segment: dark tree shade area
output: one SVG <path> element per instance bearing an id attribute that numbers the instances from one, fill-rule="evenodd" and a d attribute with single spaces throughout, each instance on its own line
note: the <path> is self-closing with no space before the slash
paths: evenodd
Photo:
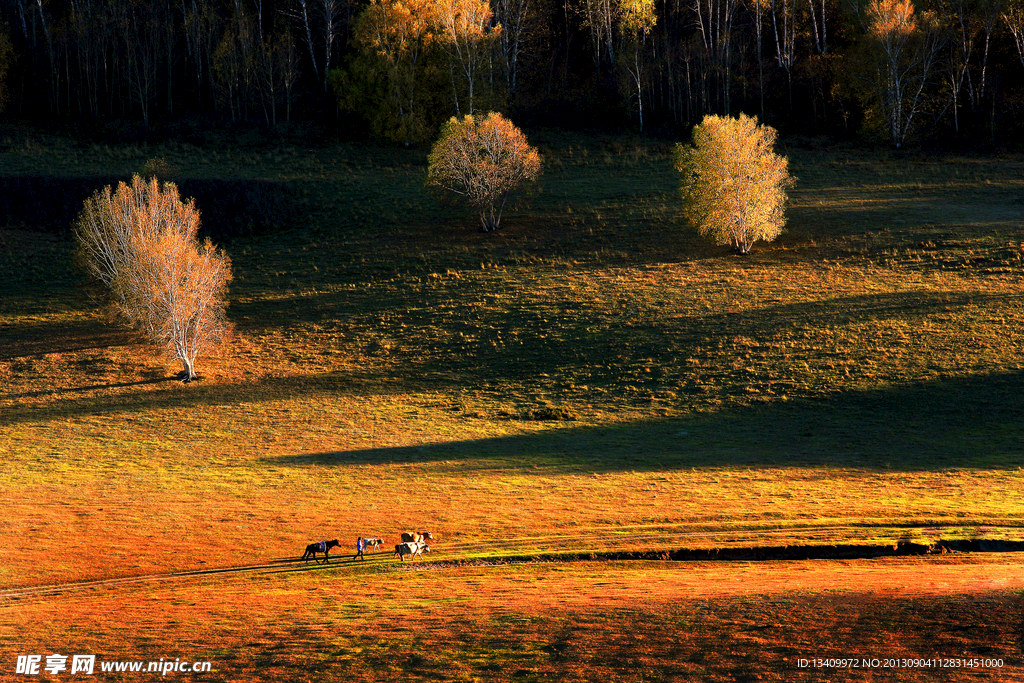
<path id="1" fill-rule="evenodd" d="M 786 133 L 865 137 L 896 146 L 939 140 L 974 145 L 1018 145 L 1024 137 L 1024 0 L 5 0 L 0 28 L 0 98 L 8 119 L 83 124 L 130 122 L 141 128 L 187 119 L 272 128 L 291 121 L 358 122 L 378 137 L 412 145 L 431 140 L 448 117 L 492 110 L 503 111 L 520 124 L 641 131 L 678 137 L 708 114 L 750 114 Z"/>

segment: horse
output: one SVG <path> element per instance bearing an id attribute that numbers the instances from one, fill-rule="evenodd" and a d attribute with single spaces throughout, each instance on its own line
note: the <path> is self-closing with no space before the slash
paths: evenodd
<path id="1" fill-rule="evenodd" d="M 401 535 L 401 541 L 404 543 L 423 543 L 427 540 L 434 540 L 431 531 L 418 531 L 416 532 L 403 532 Z"/>
<path id="2" fill-rule="evenodd" d="M 418 556 L 422 557 L 422 552 L 430 552 L 430 547 L 424 543 L 410 542 L 403 542 L 395 546 L 395 556 L 399 557 L 403 563 L 405 555 L 410 555 L 413 561 Z"/>
<path id="3" fill-rule="evenodd" d="M 308 562 L 308 558 L 312 558 L 314 562 L 318 562 L 316 555 L 323 552 L 325 563 L 329 562 L 328 554 L 330 549 L 339 546 L 339 542 L 336 538 L 335 540 L 325 541 L 310 544 L 306 547 L 305 552 L 301 559 Z"/>

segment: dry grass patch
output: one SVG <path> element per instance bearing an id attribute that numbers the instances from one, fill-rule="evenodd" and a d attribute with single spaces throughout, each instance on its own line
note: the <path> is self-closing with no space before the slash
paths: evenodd
<path id="1" fill-rule="evenodd" d="M 426 566 L 388 570 L 373 562 L 290 570 L 270 569 L 237 576 L 185 577 L 0 603 L 4 622 L 22 624 L 16 652 L 90 652 L 102 659 L 154 660 L 167 657 L 214 662 L 214 673 L 204 680 L 393 680 L 397 675 L 414 680 L 672 680 L 731 680 L 828 681 L 838 672 L 799 668 L 800 657 L 983 657 L 1003 660 L 1002 670 L 865 670 L 840 673 L 845 680 L 931 681 L 936 680 L 1010 680 L 1024 665 L 1017 644 L 1021 581 L 1015 559 L 988 556 L 901 560 L 721 565 L 713 563 L 621 563 L 515 566 L 440 570 Z"/>

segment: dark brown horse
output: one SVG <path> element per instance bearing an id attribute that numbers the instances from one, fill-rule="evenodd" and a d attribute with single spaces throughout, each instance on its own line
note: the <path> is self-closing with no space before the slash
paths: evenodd
<path id="1" fill-rule="evenodd" d="M 301 560 L 308 560 L 308 558 L 312 558 L 314 562 L 318 562 L 316 556 L 319 552 L 324 554 L 324 563 L 329 562 L 328 554 L 330 549 L 339 546 L 339 542 L 336 538 L 335 540 L 325 541 L 309 544 L 306 548 Z"/>

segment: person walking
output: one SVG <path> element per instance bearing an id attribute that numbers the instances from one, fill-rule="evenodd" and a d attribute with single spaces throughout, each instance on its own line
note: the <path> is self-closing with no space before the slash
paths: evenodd
<path id="1" fill-rule="evenodd" d="M 356 546 L 357 548 L 357 552 L 353 559 L 365 559 L 364 554 L 364 549 L 365 545 L 364 540 L 360 535 L 357 540 Z"/>

